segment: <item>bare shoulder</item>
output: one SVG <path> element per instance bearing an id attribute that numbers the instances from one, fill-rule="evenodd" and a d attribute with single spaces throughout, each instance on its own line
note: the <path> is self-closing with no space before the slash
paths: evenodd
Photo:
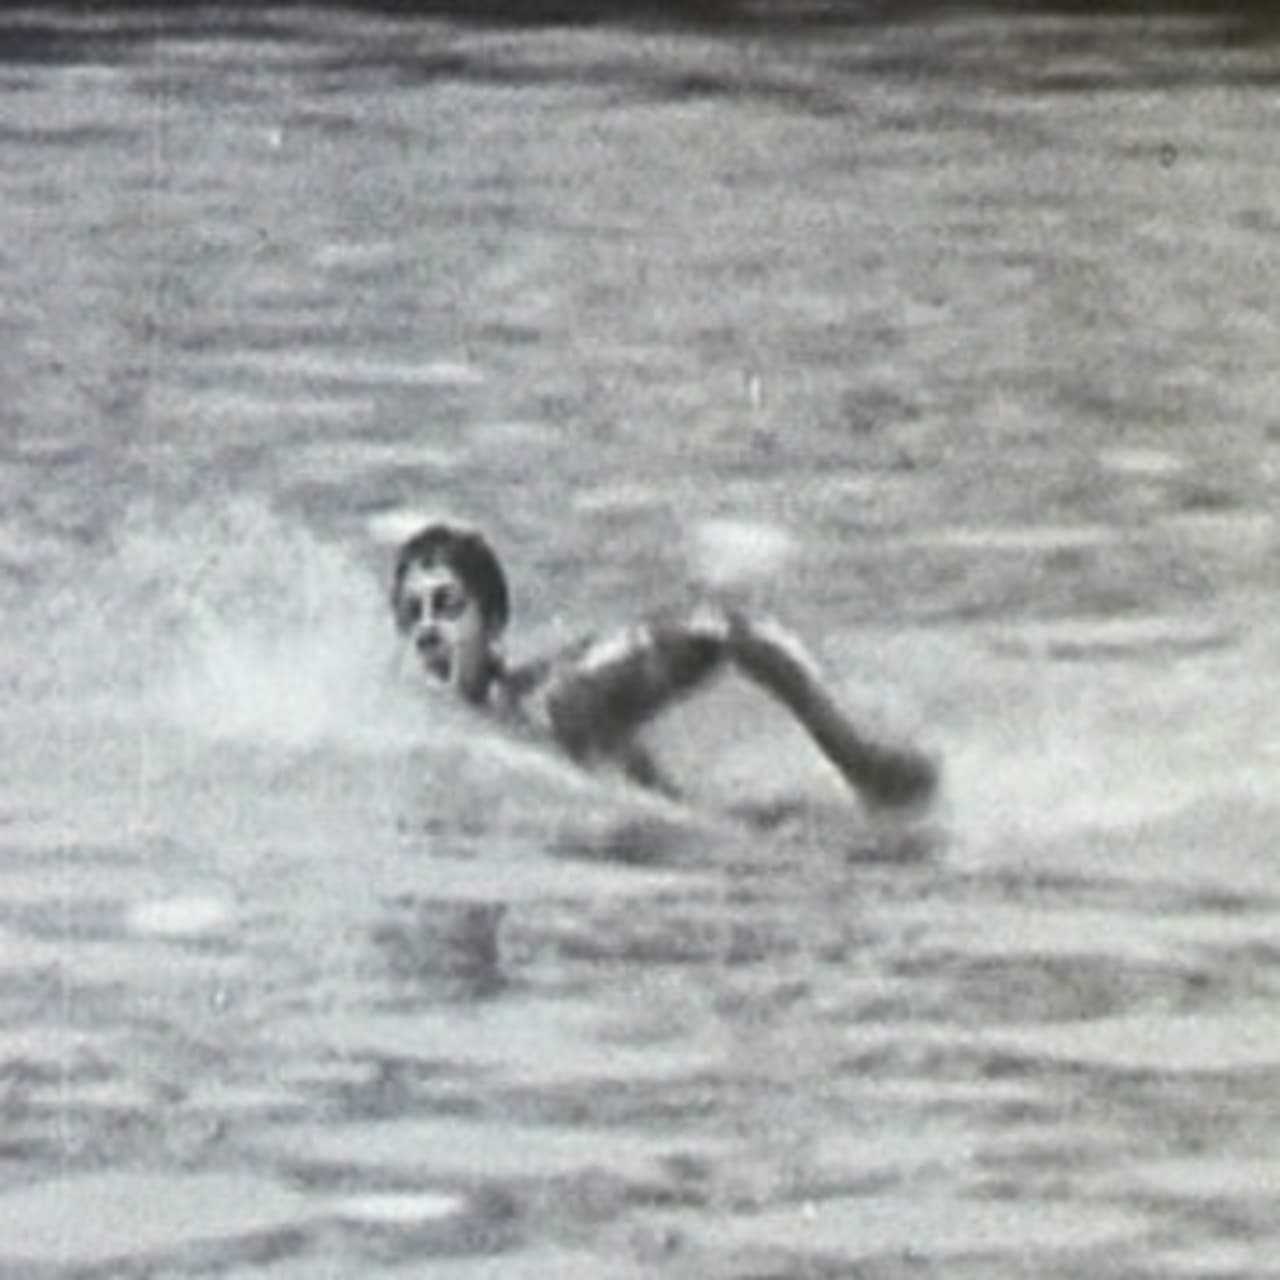
<path id="1" fill-rule="evenodd" d="M 721 667 L 728 652 L 732 622 L 729 612 L 707 604 L 690 609 L 657 612 L 631 624 L 587 638 L 546 659 L 514 669 L 509 676 L 510 691 L 536 718 L 545 719 L 557 739 L 575 756 L 615 750 L 639 728 L 678 699 L 697 689 Z"/>

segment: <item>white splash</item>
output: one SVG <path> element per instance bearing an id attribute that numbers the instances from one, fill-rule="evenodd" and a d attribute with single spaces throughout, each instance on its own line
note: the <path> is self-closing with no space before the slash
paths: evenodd
<path id="1" fill-rule="evenodd" d="M 376 513 L 366 519 L 366 528 L 373 541 L 380 546 L 394 548 L 416 534 L 426 526 L 435 522 L 445 523 L 460 530 L 477 531 L 473 523 L 444 510 L 409 507 L 394 507 Z"/>
<path id="2" fill-rule="evenodd" d="M 203 896 L 185 896 L 149 900 L 137 903 L 128 911 L 127 926 L 131 933 L 151 937 L 187 940 L 205 937 L 222 931 L 230 924 L 233 914 L 230 904 L 220 898 Z"/>
<path id="3" fill-rule="evenodd" d="M 396 746 L 422 733 L 422 716 L 391 690 L 395 644 L 382 582 L 353 551 L 257 501 L 241 499 L 162 513 L 142 504 L 127 517 L 107 548 L 69 568 L 18 625 L 23 631 L 25 690 L 45 713 L 81 718 L 90 713 L 171 724 L 200 738 L 306 746 L 320 742 Z"/>
<path id="4" fill-rule="evenodd" d="M 689 537 L 689 555 L 691 566 L 699 580 L 709 587 L 727 589 L 758 583 L 780 574 L 795 552 L 795 540 L 789 532 L 779 526 L 739 519 L 712 518 L 701 521 L 691 529 Z"/>

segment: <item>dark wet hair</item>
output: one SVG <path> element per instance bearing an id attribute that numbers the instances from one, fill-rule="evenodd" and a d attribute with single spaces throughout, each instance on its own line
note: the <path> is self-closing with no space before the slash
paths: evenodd
<path id="1" fill-rule="evenodd" d="M 478 531 L 444 522 L 438 522 L 426 526 L 401 546 L 396 561 L 391 597 L 393 608 L 397 608 L 405 576 L 413 563 L 445 564 L 455 572 L 476 600 L 486 625 L 497 632 L 504 630 L 509 618 L 510 598 L 505 575 L 497 556 L 488 542 Z"/>

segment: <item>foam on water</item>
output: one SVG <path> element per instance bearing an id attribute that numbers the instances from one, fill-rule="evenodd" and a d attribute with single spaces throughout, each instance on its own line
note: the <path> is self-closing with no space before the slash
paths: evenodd
<path id="1" fill-rule="evenodd" d="M 28 647 L 22 667 L 28 695 L 78 715 L 89 705 L 120 717 L 151 717 L 211 738 L 306 744 L 334 739 L 362 745 L 403 734 L 405 727 L 378 700 L 378 680 L 389 654 L 385 607 L 370 576 L 348 553 L 258 503 L 242 501 L 172 513 L 139 506 L 130 513 L 102 551 L 71 563 L 25 622 Z"/>
<path id="2" fill-rule="evenodd" d="M 162 513 L 142 507 L 133 510 L 101 553 L 62 577 L 24 629 L 24 706 L 15 718 L 19 738 L 37 725 L 44 744 L 30 759 L 31 794 L 44 794 L 39 778 L 54 773 L 64 780 L 56 802 L 64 824 L 77 804 L 149 813 L 163 778 L 177 814 L 206 808 L 199 794 L 248 784 L 253 797 L 272 790 L 318 751 L 342 788 L 351 777 L 388 779 L 403 769 L 432 789 L 431 811 L 470 812 L 478 802 L 492 817 L 497 796 L 523 821 L 531 807 L 545 822 L 589 799 L 592 813 L 674 811 L 673 805 L 584 772 L 539 741 L 526 740 L 426 685 L 394 636 L 385 595 L 386 548 L 378 545 L 376 559 L 320 535 L 302 521 L 248 499 Z M 367 773 L 382 756 L 395 768 Z M 352 795 L 352 820 L 363 811 Z"/>
<path id="3" fill-rule="evenodd" d="M 1096 844 L 1099 858 L 1120 839 L 1133 850 L 1124 865 L 1138 874 L 1174 873 L 1171 846 L 1183 832 L 1191 860 L 1227 875 L 1254 845 L 1241 834 L 1269 806 L 1275 753 L 1280 742 L 1269 718 L 1258 711 L 1280 698 L 1280 638 L 1272 624 L 1226 626 L 1220 642 L 1209 646 L 1166 644 L 1161 631 L 1123 652 L 1075 653 L 1057 659 L 1036 644 L 1019 651 L 1000 643 L 976 647 L 957 639 L 951 665 L 966 651 L 963 722 L 952 723 L 945 742 L 952 818 L 959 849 L 976 850 L 982 858 L 995 849 L 1030 858 L 1060 859 L 1062 841 L 1070 841 L 1082 860 Z M 1133 854 L 1151 844 L 1159 828 L 1162 863 L 1144 868 Z M 1175 641 L 1182 632 L 1174 618 L 1166 628 Z M 1097 841 L 1079 845 L 1081 834 Z"/>
<path id="4" fill-rule="evenodd" d="M 322 744 L 361 750 L 394 749 L 432 735 L 445 717 L 440 708 L 430 717 L 398 688 L 394 644 L 380 581 L 352 552 L 259 503 L 244 500 L 177 512 L 136 507 L 100 550 L 63 561 L 59 574 L 29 605 L 10 632 L 18 692 L 34 714 L 84 721 L 91 714 L 118 720 L 153 720 L 203 739 L 303 747 Z"/>
<path id="5" fill-rule="evenodd" d="M 777 578 L 796 551 L 793 538 L 787 530 L 775 524 L 745 519 L 712 518 L 699 521 L 688 531 L 686 549 L 693 576 L 710 587 L 720 589 L 738 588 Z"/>
<path id="6" fill-rule="evenodd" d="M 185 896 L 148 900 L 134 904 L 127 914 L 127 927 L 130 932 L 142 936 L 177 939 L 195 939 L 212 935 L 227 928 L 233 919 L 233 909 L 230 903 L 218 898 L 205 896 Z"/>

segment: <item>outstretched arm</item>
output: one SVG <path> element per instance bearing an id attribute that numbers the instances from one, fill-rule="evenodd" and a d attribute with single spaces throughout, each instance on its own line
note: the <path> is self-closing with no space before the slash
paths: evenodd
<path id="1" fill-rule="evenodd" d="M 655 716 L 706 683 L 717 672 L 730 665 L 787 707 L 849 784 L 870 804 L 903 805 L 925 801 L 936 788 L 938 773 L 933 760 L 913 748 L 874 739 L 858 727 L 830 691 L 820 669 L 798 641 L 771 622 L 752 619 L 736 611 L 709 607 L 685 615 L 656 619 L 581 650 L 552 673 L 544 691 L 547 713 L 556 736 L 570 753 L 581 760 L 604 755 L 629 759 L 635 733 Z"/>
<path id="2" fill-rule="evenodd" d="M 738 670 L 789 708 L 819 748 L 852 787 L 869 802 L 884 806 L 911 805 L 931 798 L 938 784 L 938 766 L 929 756 L 911 746 L 873 738 L 858 727 L 830 691 L 815 662 L 795 638 L 773 623 L 733 614 L 730 622 L 729 649 Z"/>

